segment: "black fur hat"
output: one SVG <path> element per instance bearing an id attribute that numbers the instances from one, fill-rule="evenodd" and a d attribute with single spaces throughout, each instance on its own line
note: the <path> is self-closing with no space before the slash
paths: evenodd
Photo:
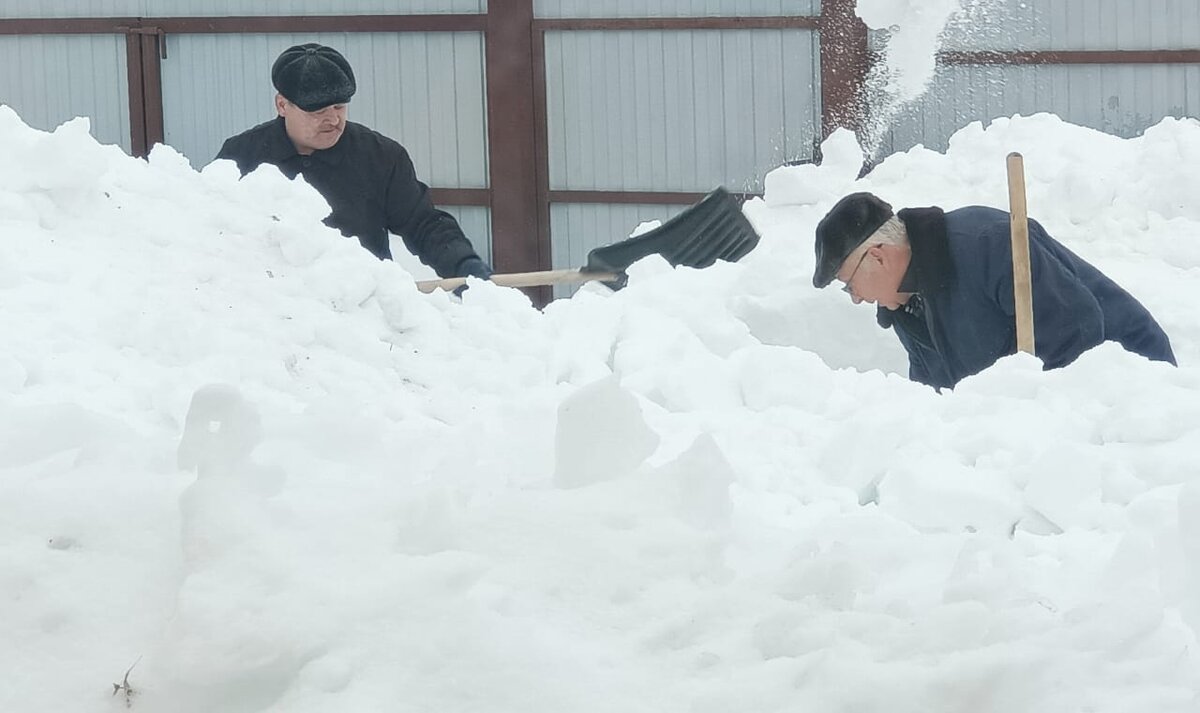
<path id="1" fill-rule="evenodd" d="M 356 84 L 353 72 L 347 60 L 334 49 L 314 43 L 308 43 L 287 48 L 275 61 L 272 68 L 272 81 L 278 92 L 291 102 L 306 112 L 315 111 L 334 104 L 347 103 L 356 91 Z"/>
<path id="2" fill-rule="evenodd" d="M 814 287 L 823 288 L 832 282 L 841 265 L 849 255 L 893 215 L 891 206 L 871 193 L 861 192 L 844 196 L 817 225 L 815 246 L 816 260 L 813 278 Z"/>

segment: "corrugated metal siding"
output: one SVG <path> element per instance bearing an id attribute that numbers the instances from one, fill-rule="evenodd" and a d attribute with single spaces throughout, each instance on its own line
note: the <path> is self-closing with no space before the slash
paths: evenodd
<path id="1" fill-rule="evenodd" d="M 1135 136 L 1166 116 L 1200 116 L 1200 65 L 1051 65 L 1047 66 L 953 66 L 940 68 L 934 84 L 918 104 L 897 117 L 885 149 L 889 151 L 905 150 L 919 143 L 936 150 L 945 150 L 953 132 L 972 121 L 988 121 L 996 117 L 1047 112 L 1057 114 L 1065 120 L 1124 137 Z"/>
<path id="2" fill-rule="evenodd" d="M 738 190 L 760 190 L 765 173 L 787 161 L 811 158 L 820 123 L 819 56 L 814 32 L 806 30 L 708 30 L 704 31 L 594 31 L 545 33 L 551 188 L 575 190 L 659 190 L 706 191 L 721 183 Z"/>
<path id="3" fill-rule="evenodd" d="M 489 208 L 472 206 L 439 206 L 442 210 L 454 216 L 477 252 L 490 264 L 492 260 L 492 245 L 491 212 Z"/>
<path id="4" fill-rule="evenodd" d="M 534 13 L 537 18 L 646 17 L 744 16 L 774 16 L 815 15 L 820 13 L 820 0 L 534 0 Z"/>
<path id="5" fill-rule="evenodd" d="M 1134 136 L 1166 116 L 1196 116 L 1200 109 L 1200 67 L 1193 65 L 1088 65 L 1000 66 L 941 66 L 927 94 L 897 117 L 882 149 L 886 152 L 907 149 L 919 143 L 937 150 L 945 150 L 950 136 L 967 123 L 1017 114 L 1055 113 L 1065 120 L 1121 136 Z M 1001 0 L 991 3 L 971 5 L 946 28 L 943 51 L 1020 50 L 1151 50 L 1200 48 L 1200 0 Z M 873 43 L 882 38 L 873 34 Z"/>
<path id="6" fill-rule="evenodd" d="M 943 49 L 952 50 L 996 49 L 1001 50 L 1113 50 L 1190 49 L 1200 47 L 1200 0 L 992 0 L 986 3 L 973 3 L 946 28 Z"/>
<path id="7" fill-rule="evenodd" d="M 169 37 L 170 55 L 163 63 L 165 141 L 189 158 L 197 168 L 210 162 L 225 139 L 274 116 L 269 69 L 274 60 L 287 46 L 312 41 L 334 46 L 344 53 L 355 69 L 359 89 L 351 105 L 349 117 L 401 142 L 411 154 L 419 176 L 432 186 L 478 188 L 487 186 L 486 117 L 483 81 L 483 39 L 481 33 L 321 34 L 187 35 Z"/>
<path id="8" fill-rule="evenodd" d="M 132 16 L 142 17 L 219 16 L 399 14 L 486 13 L 486 0 L 406 0 L 401 8 L 395 0 L 272 0 L 268 2 L 256 0 L 3 0 L 0 4 L 0 18 L 20 18 L 99 17 Z"/>
<path id="9" fill-rule="evenodd" d="M 0 102 L 11 106 L 27 124 L 47 131 L 76 116 L 90 117 L 92 134 L 102 143 L 117 144 L 128 152 L 131 148 L 125 43 L 124 36 L 41 35 L 37 36 L 0 36 Z"/>
<path id="10" fill-rule="evenodd" d="M 586 264 L 588 251 L 627 238 L 640 223 L 653 220 L 665 221 L 682 211 L 686 206 L 624 204 L 619 205 L 578 204 L 554 204 L 551 208 L 551 230 L 554 237 L 552 245 L 552 263 L 554 269 L 568 269 L 579 268 Z M 577 286 L 561 285 L 554 288 L 555 298 L 568 296 L 576 291 Z"/>

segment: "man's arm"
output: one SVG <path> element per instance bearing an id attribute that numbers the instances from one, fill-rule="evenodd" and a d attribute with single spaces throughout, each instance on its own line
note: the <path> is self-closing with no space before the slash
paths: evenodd
<path id="1" fill-rule="evenodd" d="M 1048 369 L 1058 368 L 1069 364 L 1085 351 L 1101 343 L 1105 339 L 1103 314 L 1097 299 L 1068 266 L 1052 253 L 1047 247 L 1051 239 L 1042 226 L 1033 220 L 1029 220 L 1029 239 L 1032 281 L 1035 353 Z M 1015 321 L 1015 307 L 1010 235 L 1006 232 L 988 236 L 990 290 L 1000 309 Z"/>
<path id="2" fill-rule="evenodd" d="M 248 151 L 244 141 L 238 141 L 239 137 L 231 137 L 223 142 L 222 146 L 214 160 L 222 159 L 235 161 L 243 177 L 256 167 Z"/>
<path id="3" fill-rule="evenodd" d="M 434 207 L 430 199 L 428 186 L 417 179 L 411 160 L 405 150 L 401 149 L 388 184 L 386 199 L 387 226 L 390 231 L 400 235 L 409 251 L 435 270 L 440 277 L 451 277 L 472 275 L 485 278 L 491 274 L 491 270 L 478 255 L 453 216 Z"/>

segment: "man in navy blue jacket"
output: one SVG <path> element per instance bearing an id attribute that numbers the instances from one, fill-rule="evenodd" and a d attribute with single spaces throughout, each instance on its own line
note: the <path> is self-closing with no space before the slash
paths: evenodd
<path id="1" fill-rule="evenodd" d="M 1009 213 L 977 205 L 947 212 L 935 207 L 903 209 L 894 215 L 890 205 L 870 193 L 854 193 L 840 200 L 817 226 L 813 286 L 823 288 L 837 278 L 856 304 L 865 301 L 877 304 L 878 324 L 895 331 L 910 358 L 910 379 L 939 388 L 949 388 L 1016 350 L 1015 318 Z M 1062 367 L 1102 341 L 1116 341 L 1126 349 L 1151 359 L 1176 364 L 1168 337 L 1143 305 L 1109 278 L 1048 235 L 1037 221 L 1028 221 L 1033 291 L 1035 350 L 1047 370 Z"/>

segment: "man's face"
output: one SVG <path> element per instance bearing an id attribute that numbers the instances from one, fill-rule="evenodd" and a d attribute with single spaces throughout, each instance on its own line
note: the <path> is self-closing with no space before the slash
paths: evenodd
<path id="1" fill-rule="evenodd" d="M 863 302 L 873 303 L 892 310 L 899 309 L 912 295 L 897 292 L 901 280 L 908 266 L 909 256 L 907 248 L 888 244 L 873 244 L 869 240 L 851 252 L 838 270 L 837 278 L 845 284 L 844 290 L 848 293 L 855 304 Z"/>
<path id="2" fill-rule="evenodd" d="M 341 137 L 345 129 L 348 104 L 335 104 L 313 112 L 304 111 L 277 93 L 275 103 L 278 114 L 285 119 L 286 132 L 300 154 L 307 155 L 316 150 L 328 149 L 335 145 Z"/>

